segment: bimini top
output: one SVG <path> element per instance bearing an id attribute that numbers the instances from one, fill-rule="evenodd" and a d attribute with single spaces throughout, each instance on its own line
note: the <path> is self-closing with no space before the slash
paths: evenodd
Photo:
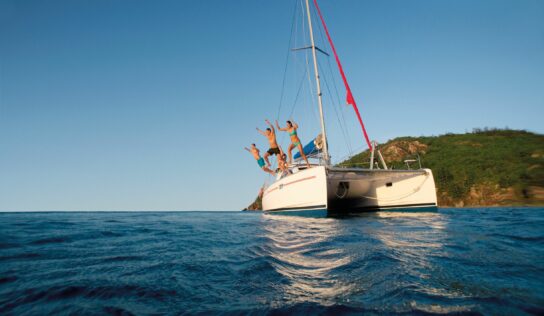
<path id="1" fill-rule="evenodd" d="M 304 154 L 308 157 L 314 157 L 321 153 L 322 146 L 318 147 L 316 144 L 316 140 L 313 140 L 303 147 Z M 296 152 L 296 153 L 293 158 L 296 160 L 297 159 L 301 158 L 300 152 Z"/>

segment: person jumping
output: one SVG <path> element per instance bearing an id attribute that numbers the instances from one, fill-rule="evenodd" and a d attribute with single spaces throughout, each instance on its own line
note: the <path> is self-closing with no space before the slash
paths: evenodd
<path id="1" fill-rule="evenodd" d="M 263 159 L 260 155 L 260 151 L 259 150 L 255 145 L 254 142 L 251 146 L 251 149 L 244 147 L 245 150 L 249 152 L 250 152 L 257 162 L 260 168 L 264 171 L 272 175 L 275 175 L 275 173 L 267 167 L 266 168 L 265 163 Z"/>
<path id="2" fill-rule="evenodd" d="M 299 138 L 297 134 L 298 125 L 296 123 L 292 123 L 290 120 L 286 121 L 287 125 L 285 128 L 281 128 L 276 119 L 276 127 L 281 131 L 285 131 L 289 133 L 291 139 L 291 143 L 289 146 L 288 150 L 289 160 L 289 164 L 292 164 L 292 152 L 293 148 L 297 147 L 300 153 L 301 157 L 305 160 L 308 167 L 309 169 L 310 165 L 309 162 L 304 152 L 303 147 Z"/>

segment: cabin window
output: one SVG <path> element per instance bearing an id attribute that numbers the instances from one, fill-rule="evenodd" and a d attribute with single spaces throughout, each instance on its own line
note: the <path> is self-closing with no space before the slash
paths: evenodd
<path id="1" fill-rule="evenodd" d="M 386 187 L 392 187 L 393 183 L 391 182 L 387 182 L 386 185 Z"/>

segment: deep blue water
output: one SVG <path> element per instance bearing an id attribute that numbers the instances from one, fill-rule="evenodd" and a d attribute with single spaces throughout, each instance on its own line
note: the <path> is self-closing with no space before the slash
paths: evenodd
<path id="1" fill-rule="evenodd" d="M 8 213 L 0 213 L 0 315 L 87 314 L 196 314 L 200 313 L 307 314 L 407 314 L 491 314 L 495 315 L 544 314 L 544 208 L 482 208 L 478 209 L 441 209 L 435 213 L 373 213 L 347 218 L 304 218 L 241 212 L 177 212 Z"/>

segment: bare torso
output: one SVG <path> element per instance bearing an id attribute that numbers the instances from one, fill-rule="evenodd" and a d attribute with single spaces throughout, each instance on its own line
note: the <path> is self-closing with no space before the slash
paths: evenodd
<path id="1" fill-rule="evenodd" d="M 258 160 L 262 157 L 260 157 L 260 153 L 258 149 L 256 148 L 252 148 L 250 151 L 253 156 L 256 160 Z"/>
<path id="2" fill-rule="evenodd" d="M 274 132 L 270 132 L 270 134 L 266 136 L 269 142 L 270 146 L 270 148 L 278 148 L 277 142 L 276 140 L 276 136 Z"/>

